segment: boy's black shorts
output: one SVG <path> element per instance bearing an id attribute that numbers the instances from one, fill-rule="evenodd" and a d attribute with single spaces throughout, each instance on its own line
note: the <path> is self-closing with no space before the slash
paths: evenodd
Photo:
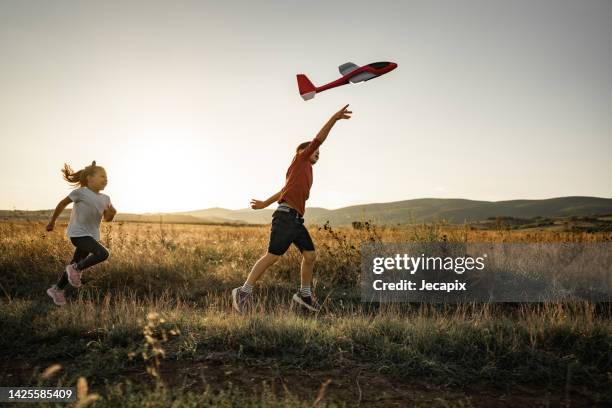
<path id="1" fill-rule="evenodd" d="M 270 237 L 268 248 L 268 252 L 279 256 L 284 254 L 292 243 L 296 245 L 300 252 L 307 251 L 315 251 L 313 242 L 308 231 L 303 224 L 304 220 L 295 209 L 290 209 L 286 208 L 276 210 L 273 215 Z"/>

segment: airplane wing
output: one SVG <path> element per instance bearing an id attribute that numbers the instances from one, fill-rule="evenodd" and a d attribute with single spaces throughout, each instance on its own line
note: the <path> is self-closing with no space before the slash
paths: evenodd
<path id="1" fill-rule="evenodd" d="M 377 75 L 367 72 L 362 72 L 350 78 L 349 81 L 352 83 L 356 83 L 369 80 L 376 77 Z"/>
<path id="2" fill-rule="evenodd" d="M 351 62 L 347 62 L 339 66 L 339 70 L 340 72 L 343 76 L 359 68 L 357 65 Z"/>

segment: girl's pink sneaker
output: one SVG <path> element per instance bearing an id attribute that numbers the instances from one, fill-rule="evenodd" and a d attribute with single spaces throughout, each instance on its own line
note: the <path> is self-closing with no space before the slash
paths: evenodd
<path id="1" fill-rule="evenodd" d="M 66 303 L 65 295 L 63 290 L 58 289 L 56 285 L 53 285 L 53 286 L 48 289 L 47 289 L 46 293 L 53 299 L 54 304 L 61 306 L 65 305 Z"/>
<path id="2" fill-rule="evenodd" d="M 66 271 L 69 283 L 70 283 L 73 287 L 78 288 L 82 286 L 81 279 L 82 272 L 77 269 L 76 267 L 76 263 L 74 263 L 67 266 L 66 267 Z"/>

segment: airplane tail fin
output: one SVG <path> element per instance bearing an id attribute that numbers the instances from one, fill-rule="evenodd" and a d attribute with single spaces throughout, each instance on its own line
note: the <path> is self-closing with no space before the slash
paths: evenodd
<path id="1" fill-rule="evenodd" d="M 297 79 L 299 91 L 301 96 L 305 101 L 314 98 L 316 91 L 316 87 L 312 83 L 307 77 L 306 75 L 302 74 L 298 74 Z"/>

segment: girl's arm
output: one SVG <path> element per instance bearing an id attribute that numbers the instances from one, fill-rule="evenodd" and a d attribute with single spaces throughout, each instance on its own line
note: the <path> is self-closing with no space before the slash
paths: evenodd
<path id="1" fill-rule="evenodd" d="M 112 204 L 109 204 L 109 206 L 104 212 L 104 220 L 107 222 L 111 222 L 114 218 L 114 217 L 117 213 L 117 211 L 113 206 Z"/>
<path id="2" fill-rule="evenodd" d="M 257 200 L 255 199 L 251 199 L 250 204 L 252 209 L 262 209 L 267 207 L 271 204 L 275 202 L 280 198 L 282 191 L 282 190 L 263 201 Z"/>
<path id="3" fill-rule="evenodd" d="M 54 229 L 55 223 L 57 219 L 61 214 L 66 207 L 73 201 L 70 197 L 65 197 L 64 199 L 60 201 L 56 207 L 51 219 L 46 228 L 47 231 L 51 231 Z"/>

